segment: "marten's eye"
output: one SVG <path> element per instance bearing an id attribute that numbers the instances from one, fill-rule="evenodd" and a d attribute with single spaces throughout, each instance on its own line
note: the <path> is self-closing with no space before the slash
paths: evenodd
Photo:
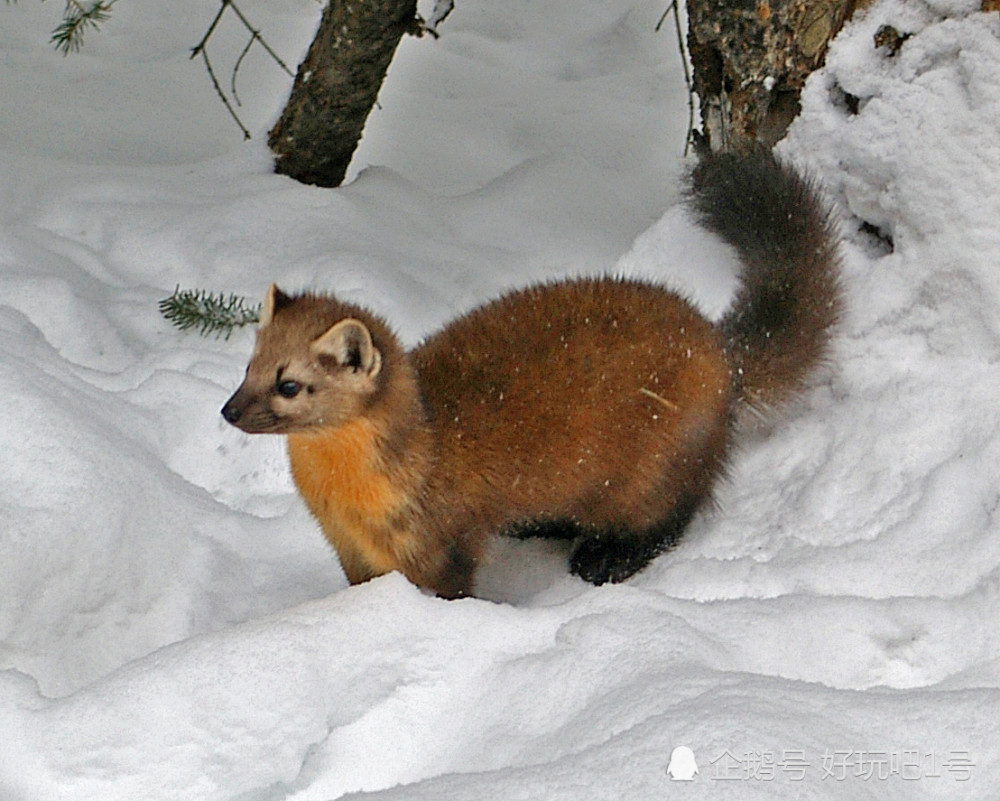
<path id="1" fill-rule="evenodd" d="M 285 380 L 279 382 L 276 387 L 276 390 L 278 394 L 287 399 L 291 399 L 295 397 L 300 393 L 302 386 L 300 383 L 292 380 Z"/>

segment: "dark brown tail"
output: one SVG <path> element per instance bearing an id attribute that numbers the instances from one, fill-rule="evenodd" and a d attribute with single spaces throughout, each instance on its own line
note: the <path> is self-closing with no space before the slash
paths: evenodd
<path id="1" fill-rule="evenodd" d="M 832 332 L 842 309 L 837 241 L 833 222 L 811 183 L 777 160 L 769 151 L 758 150 L 748 154 L 706 155 L 693 173 L 691 203 L 702 225 L 735 247 L 743 262 L 741 284 L 733 303 L 720 322 L 743 399 L 756 406 L 779 403 L 800 389 L 810 371 L 823 360 Z"/>

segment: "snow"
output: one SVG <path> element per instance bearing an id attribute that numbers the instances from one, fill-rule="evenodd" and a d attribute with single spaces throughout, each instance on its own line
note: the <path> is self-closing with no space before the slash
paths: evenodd
<path id="1" fill-rule="evenodd" d="M 663 4 L 646 0 L 504 6 L 475 0 L 459 3 L 434 39 L 404 41 L 345 188 L 319 190 L 270 174 L 264 135 L 288 91 L 288 78 L 255 48 L 238 78 L 242 115 L 256 139 L 244 144 L 191 51 L 216 10 L 208 3 L 178 0 L 166 6 L 127 0 L 78 55 L 63 59 L 45 41 L 59 10 L 39 2 L 0 6 L 0 398 L 0 801 L 370 799 L 991 799 L 1000 797 L 1000 634 L 1000 484 L 1000 276 L 1000 15 L 979 13 L 971 0 L 880 0 L 846 27 L 803 95 L 803 113 L 778 151 L 821 181 L 842 220 L 847 311 L 830 364 L 795 406 L 746 429 L 714 509 L 699 515 L 682 544 L 625 584 L 594 588 L 568 575 L 559 544 L 499 542 L 474 599 L 446 603 L 392 575 L 352 588 L 292 488 L 280 439 L 240 435 L 217 412 L 242 377 L 253 333 L 209 340 L 171 330 L 155 307 L 177 284 L 260 297 L 269 283 L 334 290 L 389 317 L 409 344 L 503 288 L 556 275 L 616 271 L 669 281 L 717 316 L 732 290 L 733 256 L 690 223 L 678 203 L 687 102 L 672 34 L 653 32 Z M 240 6 L 290 65 L 303 55 L 320 10 L 313 0 L 245 0 Z M 229 18 L 209 50 L 224 75 L 246 39 Z M 677 783 L 666 772 L 676 748 L 691 749 L 699 772 Z M 883 23 L 911 35 L 893 57 L 872 42 Z"/>

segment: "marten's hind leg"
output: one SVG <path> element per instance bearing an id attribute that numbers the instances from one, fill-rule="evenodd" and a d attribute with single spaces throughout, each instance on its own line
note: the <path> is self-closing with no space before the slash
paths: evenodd
<path id="1" fill-rule="evenodd" d="M 679 502 L 671 511 L 665 519 L 643 531 L 610 529 L 594 533 L 586 532 L 570 557 L 571 572 L 596 585 L 621 582 L 645 567 L 650 561 L 677 543 L 700 505 L 700 501 L 687 499 Z"/>

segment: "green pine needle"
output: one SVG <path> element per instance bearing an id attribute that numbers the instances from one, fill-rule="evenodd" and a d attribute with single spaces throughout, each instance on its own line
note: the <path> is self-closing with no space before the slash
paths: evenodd
<path id="1" fill-rule="evenodd" d="M 85 31 L 89 28 L 98 29 L 102 23 L 110 18 L 111 7 L 117 0 L 96 0 L 88 4 L 75 0 L 67 0 L 62 21 L 52 33 L 51 41 L 65 56 L 72 52 L 77 52 L 81 48 Z"/>
<path id="2" fill-rule="evenodd" d="M 247 307 L 245 298 L 232 294 L 228 295 L 209 293 L 203 290 L 181 290 L 179 285 L 171 296 L 160 301 L 159 306 L 160 313 L 182 331 L 197 328 L 202 336 L 213 334 L 229 338 L 235 328 L 257 323 L 259 319 L 259 306 Z"/>

